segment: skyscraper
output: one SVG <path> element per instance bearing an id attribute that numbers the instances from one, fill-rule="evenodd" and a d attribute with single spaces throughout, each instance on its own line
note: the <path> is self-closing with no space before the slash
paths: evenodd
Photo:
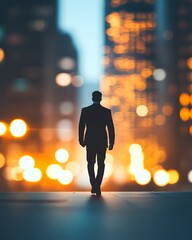
<path id="1" fill-rule="evenodd" d="M 192 6 L 192 1 L 188 0 L 182 0 L 184 1 L 178 0 L 177 19 L 177 52 L 178 56 L 177 63 L 178 70 L 179 94 L 180 112 L 179 110 L 180 124 L 180 137 L 181 135 L 180 142 L 180 156 L 181 160 L 180 164 L 183 174 L 184 181 L 188 181 L 187 178 L 188 173 L 192 168 L 191 159 L 192 155 L 191 148 L 192 126 L 192 112 L 191 108 L 192 102 L 192 83 L 191 85 L 192 77 L 192 49 L 191 45 L 192 39 L 191 20 Z M 192 182 L 192 179 L 189 180 Z"/>
<path id="2" fill-rule="evenodd" d="M 2 137 L 3 145 L 1 149 L 6 159 L 6 167 L 14 167 L 18 165 L 20 157 L 24 154 L 31 154 L 34 156 L 45 153 L 46 158 L 41 156 L 41 159 L 36 159 L 39 163 L 39 167 L 43 171 L 46 164 L 41 161 L 47 161 L 47 165 L 50 161 L 50 152 L 53 151 L 53 156 L 58 147 L 62 145 L 67 148 L 71 145 L 75 137 L 74 133 L 76 118 L 76 94 L 79 81 L 77 74 L 77 52 L 73 44 L 71 37 L 66 33 L 59 32 L 57 26 L 57 1 L 51 0 L 40 0 L 29 2 L 22 0 L 15 1 L 9 1 L 1 4 L 0 13 L 0 74 L 1 78 L 0 89 L 0 109 L 1 113 L 0 120 L 9 125 L 13 119 L 22 119 L 26 122 L 28 129 L 26 136 L 22 138 L 13 138 L 9 132 L 6 137 Z"/>
<path id="3" fill-rule="evenodd" d="M 160 43 L 157 39 L 160 25 L 157 23 L 162 20 L 157 9 L 157 1 L 149 0 L 112 0 L 106 2 L 106 13 L 105 17 L 106 23 L 105 27 L 106 33 L 105 60 L 104 58 L 105 70 L 105 75 L 101 82 L 101 88 L 104 93 L 104 100 L 107 106 L 112 108 L 116 127 L 117 143 L 114 155 L 117 163 L 116 169 L 120 168 L 125 181 L 136 180 L 139 184 L 144 185 L 150 182 L 152 176 L 157 170 L 173 168 L 177 167 L 177 161 L 172 156 L 177 154 L 174 148 L 175 144 L 170 133 L 175 132 L 175 121 L 174 102 L 169 96 L 168 91 L 174 91 L 174 85 L 167 80 L 167 73 L 161 64 L 162 62 L 158 55 L 160 47 Z M 174 128 L 170 131 L 171 118 L 174 122 Z M 172 33 L 167 31 L 167 36 Z"/>

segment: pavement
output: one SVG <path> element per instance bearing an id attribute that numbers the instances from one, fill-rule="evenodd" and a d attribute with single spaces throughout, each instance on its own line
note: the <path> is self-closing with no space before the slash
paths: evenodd
<path id="1" fill-rule="evenodd" d="M 0 193 L 0 240 L 7 240 L 74 240 L 78 239 L 87 240 L 158 240 L 192 240 L 192 192 L 104 192 L 101 197 L 92 196 L 87 192 L 43 192 L 39 193 L 35 192 L 31 193 L 24 192 L 16 193 Z"/>

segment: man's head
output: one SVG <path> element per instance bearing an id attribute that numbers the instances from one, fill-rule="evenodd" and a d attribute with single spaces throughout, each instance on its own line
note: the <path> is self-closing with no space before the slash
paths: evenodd
<path id="1" fill-rule="evenodd" d="M 92 98 L 93 102 L 100 102 L 102 99 L 102 93 L 98 91 L 94 91 L 92 94 Z"/>

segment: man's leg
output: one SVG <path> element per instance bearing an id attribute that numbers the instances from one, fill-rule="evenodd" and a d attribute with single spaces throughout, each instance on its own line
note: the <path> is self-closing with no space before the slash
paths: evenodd
<path id="1" fill-rule="evenodd" d="M 92 187 L 92 191 L 90 192 L 94 192 L 95 184 L 95 177 L 94 166 L 96 158 L 96 153 L 95 149 L 87 146 L 87 163 L 88 161 L 87 166 L 88 171 L 90 182 Z"/>
<path id="2" fill-rule="evenodd" d="M 96 182 L 98 193 L 99 194 L 101 194 L 100 189 L 100 188 L 102 181 L 104 173 L 105 165 L 104 161 L 105 161 L 106 152 L 106 148 L 101 147 L 101 148 L 98 149 L 97 156 L 98 170 L 96 178 Z"/>

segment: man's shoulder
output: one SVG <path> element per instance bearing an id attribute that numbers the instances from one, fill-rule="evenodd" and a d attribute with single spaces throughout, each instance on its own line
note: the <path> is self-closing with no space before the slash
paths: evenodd
<path id="1" fill-rule="evenodd" d="M 82 110 L 83 111 L 85 111 L 91 109 L 92 105 L 88 105 L 90 106 L 83 107 Z"/>
<path id="2" fill-rule="evenodd" d="M 83 107 L 82 110 L 84 112 L 91 111 L 95 109 L 95 105 L 93 104 L 86 107 Z M 111 110 L 101 105 L 99 105 L 98 104 L 97 109 L 99 109 L 106 112 L 111 112 Z"/>
<path id="3" fill-rule="evenodd" d="M 110 112 L 112 111 L 108 108 L 101 106 L 103 110 L 103 111 Z"/>

